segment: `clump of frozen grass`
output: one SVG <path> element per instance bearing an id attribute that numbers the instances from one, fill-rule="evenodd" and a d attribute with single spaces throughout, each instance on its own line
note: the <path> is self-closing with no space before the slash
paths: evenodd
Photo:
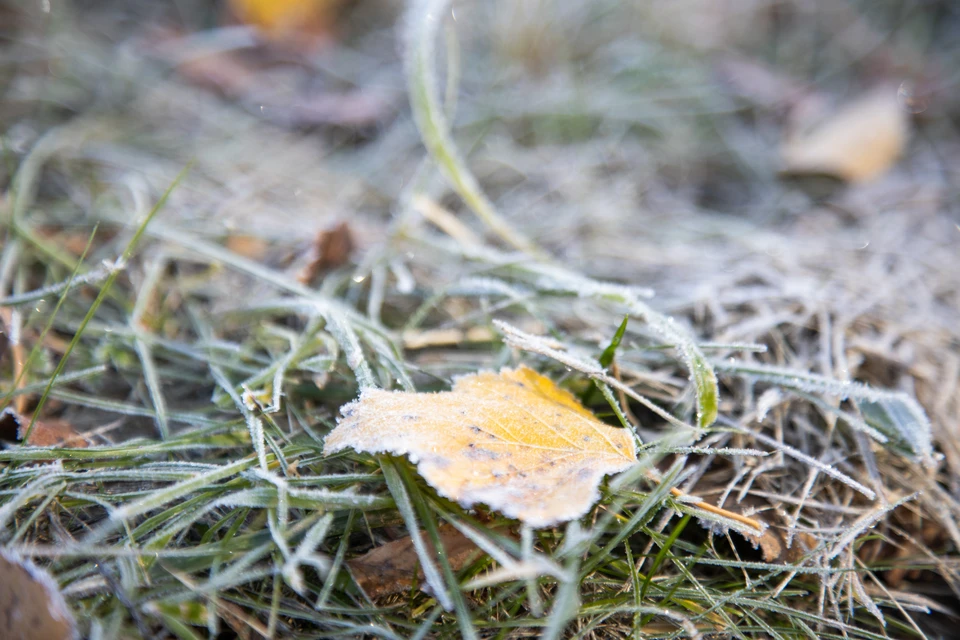
<path id="1" fill-rule="evenodd" d="M 837 290 L 817 291 L 778 274 L 806 268 L 798 251 L 779 254 L 782 265 L 759 264 L 710 239 L 749 243 L 749 223 L 698 212 L 690 201 L 665 199 L 661 184 L 649 185 L 650 208 L 671 212 L 663 224 L 609 199 L 651 166 L 631 148 L 634 127 L 655 127 L 658 107 L 675 119 L 674 103 L 643 102 L 626 86 L 651 70 L 627 68 L 614 40 L 593 61 L 617 60 L 617 80 L 586 89 L 562 82 L 545 89 L 554 105 L 580 93 L 593 117 L 614 114 L 597 133 L 603 146 L 550 150 L 569 170 L 518 143 L 530 118 L 547 118 L 505 90 L 498 115 L 518 140 L 495 137 L 473 176 L 438 100 L 433 48 L 448 2 L 419 2 L 407 22 L 414 112 L 430 154 L 457 193 L 501 243 L 526 250 L 535 236 L 563 256 L 555 260 L 437 235 L 417 223 L 378 243 L 355 274 L 345 267 L 315 286 L 303 285 L 284 264 L 301 239 L 266 235 L 283 255 L 256 259 L 231 251 L 220 240 L 234 231 L 206 223 L 236 206 L 259 210 L 261 228 L 281 227 L 259 194 L 260 180 L 277 183 L 275 194 L 343 180 L 355 168 L 363 188 L 347 185 L 335 201 L 373 235 L 384 223 L 362 213 L 402 199 L 397 187 L 369 181 L 394 165 L 416 165 L 411 134 L 399 125 L 376 154 L 345 154 L 336 180 L 301 174 L 324 163 L 287 139 L 248 120 L 239 145 L 199 148 L 164 116 L 222 125 L 242 117 L 169 81 L 127 110 L 200 158 L 164 214 L 145 229 L 152 242 L 126 262 L 87 323 L 91 291 L 106 281 L 104 262 L 122 254 L 130 215 L 124 188 L 140 203 L 156 200 L 158 185 L 128 180 L 129 171 L 171 178 L 184 161 L 121 137 L 77 153 L 77 140 L 99 139 L 106 127 L 80 119 L 41 139 L 22 163 L 0 260 L 0 310 L 14 309 L 12 335 L 37 350 L 18 392 L 4 368 L 0 384 L 15 397 L 48 393 L 55 410 L 79 426 L 120 423 L 85 450 L 16 446 L 0 451 L 3 536 L 8 545 L 47 564 L 95 637 L 135 637 L 150 632 L 192 637 L 229 632 L 278 637 L 375 635 L 385 637 L 605 634 L 677 638 L 733 630 L 741 637 L 831 636 L 874 638 L 886 627 L 915 624 L 904 596 L 874 589 L 870 579 L 893 561 L 863 552 L 877 539 L 905 546 L 901 510 L 939 522 L 956 541 L 957 503 L 946 490 L 956 473 L 913 464 L 936 462 L 937 428 L 957 407 L 942 391 L 926 405 L 939 413 L 929 422 L 903 384 L 895 392 L 832 377 L 852 368 L 844 359 L 851 350 L 900 358 L 882 334 L 869 344 L 845 344 L 842 336 L 867 336 L 881 317 L 893 337 L 936 334 L 912 314 L 856 315 Z M 429 490 L 404 462 L 351 455 L 323 457 L 322 436 L 340 407 L 366 386 L 441 389 L 455 374 L 519 361 L 531 363 L 563 383 L 613 423 L 636 429 L 646 445 L 640 465 L 611 480 L 594 514 L 561 530 L 519 531 L 497 514 L 461 511 Z M 381 602 L 368 602 L 350 579 L 346 561 L 399 535 L 399 525 L 416 532 L 425 585 Z M 730 509 L 761 509 L 752 515 L 811 545 L 799 561 L 763 563 L 739 537 L 737 522 L 697 510 L 681 489 L 720 491 Z M 714 116 L 731 107 L 690 87 L 678 86 L 669 99 L 702 112 L 746 166 L 762 165 L 736 145 L 743 131 Z M 116 235 L 99 233 L 82 263 L 40 232 L 70 229 L 88 204 Z M 484 343 L 401 349 L 400 330 L 498 328 Z M 457 572 L 436 548 L 445 521 L 476 543 L 485 557 Z M 538 233 L 538 219 L 505 223 L 480 186 L 493 185 L 503 213 L 544 200 L 552 233 Z M 902 566 L 932 568 L 957 583 L 948 564 L 920 542 Z M 554 207 L 545 188 L 591 207 L 591 225 L 569 237 L 579 205 Z M 598 364 L 624 314 L 631 317 L 611 365 Z M 946 354 L 932 371 L 945 389 L 956 379 Z M 602 164 L 612 149 L 626 153 L 628 172 Z M 521 186 L 497 182 L 506 165 L 527 178 Z M 791 330 L 815 322 L 831 345 Z M 663 266 L 656 299 L 646 286 L 652 265 Z M 661 59 L 667 76 L 697 78 L 690 70 Z M 62 300 L 57 312 L 30 307 L 39 297 Z M 69 360 L 55 337 L 76 336 Z M 831 277 L 841 278 L 841 252 L 832 253 Z M 956 295 L 944 280 L 929 299 Z M 39 185 L 70 185 L 70 198 Z M 467 104 L 466 123 L 485 123 Z M 930 260 L 955 264 L 940 248 Z M 709 293 L 690 300 L 691 282 Z M 880 304 L 865 294 L 857 309 Z M 695 524 L 709 518 L 712 536 Z"/>

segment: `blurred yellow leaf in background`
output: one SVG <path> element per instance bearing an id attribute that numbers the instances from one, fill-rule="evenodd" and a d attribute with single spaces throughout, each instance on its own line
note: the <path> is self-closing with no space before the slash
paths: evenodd
<path id="1" fill-rule="evenodd" d="M 909 115 L 900 103 L 895 88 L 885 87 L 866 94 L 842 107 L 804 132 L 789 134 L 780 148 L 784 172 L 803 174 L 817 173 L 829 175 L 850 182 L 866 182 L 886 172 L 903 152 L 909 138 Z"/>
<path id="2" fill-rule="evenodd" d="M 628 430 L 604 425 L 569 393 L 528 367 L 477 373 L 457 379 L 450 392 L 420 393 L 367 390 L 356 401 L 341 408 L 343 416 L 324 442 L 326 455 L 348 448 L 363 452 L 406 455 L 417 465 L 419 473 L 437 492 L 467 507 L 480 503 L 538 528 L 581 517 L 599 498 L 598 484 L 605 475 L 625 470 L 637 460 L 634 439 Z"/>
<path id="3" fill-rule="evenodd" d="M 235 16 L 244 23 L 257 27 L 265 35 L 272 38 L 280 38 L 290 34 L 307 32 L 326 33 L 334 22 L 339 0 L 229 0 L 230 7 Z"/>

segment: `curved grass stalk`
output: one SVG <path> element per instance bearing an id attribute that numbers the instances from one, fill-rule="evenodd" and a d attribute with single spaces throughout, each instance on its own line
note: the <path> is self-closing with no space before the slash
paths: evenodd
<path id="1" fill-rule="evenodd" d="M 444 113 L 440 98 L 437 75 L 433 65 L 435 58 L 435 42 L 442 18 L 446 13 L 451 0 L 420 0 L 412 4 L 408 12 L 405 33 L 405 65 L 409 97 L 415 121 L 427 150 L 453 188 L 488 228 L 510 246 L 538 257 L 544 257 L 544 252 L 501 217 L 484 193 L 476 179 L 467 167 L 452 138 L 450 125 Z"/>

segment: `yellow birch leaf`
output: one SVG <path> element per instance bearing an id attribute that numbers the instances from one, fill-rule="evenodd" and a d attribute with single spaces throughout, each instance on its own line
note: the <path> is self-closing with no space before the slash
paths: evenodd
<path id="1" fill-rule="evenodd" d="M 605 475 L 624 470 L 636 462 L 635 442 L 629 431 L 602 423 L 570 394 L 530 368 L 522 367 L 459 377 L 450 392 L 427 393 L 364 391 L 358 400 L 343 407 L 341 420 L 325 441 L 326 455 L 348 448 L 363 452 L 407 455 L 416 465 L 421 476 L 442 495 L 467 507 L 480 503 L 535 527 L 544 527 L 583 516 L 599 498 L 598 484 Z"/>
<path id="2" fill-rule="evenodd" d="M 805 133 L 790 135 L 780 148 L 784 172 L 801 174 L 817 173 L 830 175 L 849 182 L 861 182 L 870 180 L 886 172 L 894 163 L 905 148 L 909 135 L 909 116 L 900 104 L 895 89 L 884 89 L 871 92 L 848 104 Z"/>
<path id="3" fill-rule="evenodd" d="M 339 0 L 230 0 L 230 6 L 234 14 L 242 21 L 256 27 L 268 36 L 282 38 L 296 32 L 327 31 L 335 20 L 335 13 Z"/>

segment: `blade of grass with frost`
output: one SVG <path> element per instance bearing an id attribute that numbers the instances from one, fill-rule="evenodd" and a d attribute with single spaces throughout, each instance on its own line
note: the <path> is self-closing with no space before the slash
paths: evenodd
<path id="1" fill-rule="evenodd" d="M 294 552 L 284 565 L 282 571 L 284 578 L 293 589 L 303 596 L 305 589 L 302 574 L 299 567 L 300 564 L 307 564 L 316 568 L 322 576 L 328 572 L 331 564 L 329 558 L 317 554 L 316 550 L 326 537 L 333 519 L 333 514 L 327 514 L 309 529 Z"/>
<path id="2" fill-rule="evenodd" d="M 435 515 L 425 501 L 418 487 L 411 471 L 406 467 L 394 467 L 402 486 L 409 489 L 410 499 L 420 518 L 429 537 L 442 571 L 446 587 L 445 595 L 452 603 L 461 637 L 467 640 L 477 640 L 478 637 L 472 621 L 471 612 L 462 594 L 460 585 L 452 569 L 444 546 L 439 533 Z"/>
<path id="3" fill-rule="evenodd" d="M 683 460 L 677 460 L 664 475 L 661 481 L 646 497 L 626 523 L 617 523 L 621 526 L 606 543 L 602 550 L 587 560 L 581 569 L 580 579 L 588 575 L 610 556 L 623 540 L 630 536 L 648 520 L 654 514 L 650 513 L 662 508 L 670 491 L 682 478 Z M 617 511 L 622 507 L 619 503 Z"/>
<path id="4" fill-rule="evenodd" d="M 569 558 L 564 568 L 568 578 L 561 581 L 552 602 L 552 606 L 547 618 L 545 628 L 540 636 L 541 640 L 556 640 L 562 637 L 563 632 L 567 625 L 579 615 L 581 605 L 579 593 L 580 589 L 580 582 L 578 578 L 580 561 L 579 557 L 575 556 Z"/>
<path id="5" fill-rule="evenodd" d="M 698 427 L 706 428 L 716 420 L 718 408 L 718 383 L 712 367 L 693 338 L 671 317 L 661 314 L 640 300 L 640 292 L 635 288 L 614 284 L 594 281 L 552 266 L 548 266 L 540 270 L 545 275 L 541 285 L 556 290 L 563 290 L 585 297 L 613 302 L 626 308 L 629 314 L 636 316 L 648 325 L 653 332 L 678 348 L 687 366 L 696 391 Z"/>
<path id="6" fill-rule="evenodd" d="M 720 370 L 737 374 L 752 380 L 767 382 L 808 394 L 817 393 L 833 396 L 843 400 L 850 398 L 879 406 L 886 415 L 887 420 L 875 422 L 872 426 L 881 430 L 885 427 L 893 432 L 884 434 L 895 436 L 908 444 L 916 455 L 928 464 L 932 464 L 933 447 L 932 442 L 932 427 L 922 407 L 912 398 L 904 393 L 877 389 L 858 382 L 837 380 L 812 373 L 753 363 L 717 361 L 713 364 Z"/>
<path id="7" fill-rule="evenodd" d="M 719 394 L 717 378 L 712 367 L 694 340 L 685 330 L 678 326 L 672 317 L 662 315 L 638 300 L 634 299 L 627 304 L 630 311 L 640 317 L 657 333 L 666 340 L 675 344 L 679 349 L 688 368 L 696 391 L 697 405 L 697 424 L 702 429 L 710 426 L 717 419 Z"/>
<path id="8" fill-rule="evenodd" d="M 534 565 L 530 561 L 534 554 L 533 547 L 533 538 L 534 534 L 533 529 L 524 524 L 521 528 L 521 542 L 522 564 L 531 566 L 533 573 L 524 580 L 530 610 L 534 617 L 541 617 L 543 613 L 542 604 L 538 589 L 538 584 L 536 579 L 539 573 L 539 568 Z"/>
<path id="9" fill-rule="evenodd" d="M 701 429 L 709 426 L 716 420 L 718 409 L 718 383 L 713 368 L 693 338 L 671 318 L 654 310 L 638 299 L 652 294 L 640 288 L 595 281 L 553 265 L 522 261 L 485 247 L 469 255 L 458 248 L 442 242 L 426 242 L 429 246 L 451 253 L 486 262 L 509 267 L 534 279 L 533 283 L 540 292 L 559 291 L 597 300 L 611 302 L 625 309 L 631 315 L 638 317 L 663 339 L 678 348 L 687 367 L 696 392 L 698 425 Z"/>
<path id="10" fill-rule="evenodd" d="M 607 385 L 624 393 L 642 404 L 674 426 L 685 431 L 697 431 L 697 429 L 685 423 L 617 379 L 607 375 L 598 364 L 557 349 L 541 337 L 529 334 L 500 320 L 493 320 L 494 327 L 503 333 L 505 343 L 512 347 L 522 350 L 540 354 L 555 360 L 570 368 L 585 373 L 595 381 Z"/>
<path id="11" fill-rule="evenodd" d="M 100 409 L 122 415 L 145 417 L 155 419 L 156 412 L 147 408 L 110 399 L 87 395 L 65 390 L 53 389 L 49 395 L 52 398 L 60 400 L 66 403 Z M 205 427 L 216 423 L 201 415 L 188 413 L 172 412 L 167 414 L 168 421 L 181 423 L 196 427 Z M 55 380 L 57 385 L 63 384 L 62 375 Z"/>
<path id="12" fill-rule="evenodd" d="M 837 469 L 798 450 L 756 431 L 735 427 L 741 433 L 746 434 L 758 440 L 764 444 L 817 469 L 821 472 L 843 483 L 861 493 L 870 500 L 876 500 L 876 493 L 872 490 Z"/>
<path id="13" fill-rule="evenodd" d="M 167 409 L 163 394 L 160 380 L 156 368 L 151 346 L 140 336 L 146 332 L 142 327 L 142 322 L 146 307 L 167 263 L 165 258 L 160 256 L 149 267 L 144 282 L 140 285 L 136 300 L 129 321 L 129 325 L 134 335 L 134 342 L 135 350 L 141 363 L 142 372 L 155 413 L 155 423 L 161 439 L 166 440 L 169 436 L 169 429 L 167 417 Z"/>
<path id="14" fill-rule="evenodd" d="M 355 373 L 358 385 L 363 389 L 376 386 L 376 382 L 364 355 L 356 333 L 352 328 L 346 318 L 336 311 L 329 310 L 325 315 L 327 319 L 329 331 L 337 341 L 344 353 L 348 365 Z"/>
<path id="15" fill-rule="evenodd" d="M 31 228 L 23 223 L 23 219 L 36 198 L 44 165 L 59 151 L 83 141 L 87 138 L 87 132 L 82 129 L 84 123 L 82 118 L 76 127 L 65 125 L 51 129 L 41 136 L 24 157 L 12 181 L 11 191 L 10 226 L 16 237 L 22 238 L 34 246 L 52 263 L 59 264 L 71 270 L 75 269 L 77 265 L 68 254 L 57 247 L 50 246 L 44 239 Z"/>
<path id="16" fill-rule="evenodd" d="M 453 602 L 433 561 L 423 541 L 412 503 L 395 464 L 389 459 L 381 456 L 380 465 L 388 488 L 405 523 L 416 553 L 420 561 L 426 582 L 433 590 L 438 602 L 448 611 L 453 610 Z"/>
<path id="17" fill-rule="evenodd" d="M 499 215 L 466 165 L 455 145 L 440 101 L 438 83 L 434 68 L 435 52 L 435 40 L 442 20 L 446 15 L 450 0 L 416 0 L 407 11 L 404 42 L 407 88 L 414 118 L 425 146 L 441 171 L 457 192 L 489 229 L 511 246 L 536 256 L 542 256 L 542 252 L 531 242 Z"/>
<path id="18" fill-rule="evenodd" d="M 265 437 L 263 423 L 245 404 L 237 393 L 232 384 L 218 368 L 211 364 L 210 369 L 212 376 L 217 383 L 230 397 L 245 419 L 250 435 L 251 440 L 262 470 L 267 470 Z"/>
<path id="19" fill-rule="evenodd" d="M 254 459 L 248 456 L 244 459 L 203 474 L 199 474 L 195 477 L 167 488 L 156 491 L 139 501 L 125 505 L 115 510 L 110 514 L 110 518 L 95 529 L 86 537 L 85 542 L 91 544 L 101 540 L 125 521 L 187 495 L 197 490 L 238 474 L 254 464 Z"/>
<path id="20" fill-rule="evenodd" d="M 299 309 L 305 313 L 322 315 L 330 325 L 336 325 L 341 330 L 339 334 L 331 331 L 356 367 L 354 371 L 359 381 L 374 384 L 372 374 L 361 351 L 352 326 L 356 325 L 368 331 L 375 332 L 385 340 L 395 341 L 388 330 L 341 302 L 324 296 L 292 279 L 228 250 L 180 232 L 159 226 L 151 231 L 153 235 L 193 250 L 200 254 L 233 267 L 240 271 L 298 296 L 297 300 L 285 301 L 277 305 L 290 309 Z"/>
<path id="21" fill-rule="evenodd" d="M 663 543 L 659 544 L 660 548 L 654 559 L 642 585 L 640 595 L 640 601 L 644 599 L 649 589 L 653 579 L 673 545 L 677 540 L 679 536 L 690 520 L 690 515 L 684 515 L 678 523 L 674 527 L 671 533 Z"/>
<path id="22" fill-rule="evenodd" d="M 345 558 L 350 536 L 352 532 L 356 510 L 351 508 L 342 532 L 340 541 L 332 563 L 329 570 L 324 579 L 324 583 L 315 605 L 315 609 L 322 610 L 325 606 L 327 601 L 334 587 L 336 580 Z M 442 607 L 439 606 L 436 608 L 442 611 Z"/>
<path id="23" fill-rule="evenodd" d="M 28 503 L 30 500 L 39 495 L 46 495 L 50 487 L 59 482 L 58 476 L 54 474 L 42 475 L 14 492 L 12 496 L 8 496 L 4 498 L 4 503 L 0 508 L 0 530 L 4 533 L 3 537 L 6 537 L 5 533 L 7 528 L 7 523 L 21 507 Z"/>
<path id="24" fill-rule="evenodd" d="M 77 275 L 93 242 L 98 227 L 94 227 L 82 252 L 66 283 L 48 320 L 26 360 L 22 365 L 19 373 L 13 382 L 10 389 L 0 401 L 0 406 L 5 410 L 9 405 L 13 397 L 24 391 L 19 386 L 24 376 L 29 372 L 33 361 L 40 352 L 48 333 L 55 321 L 70 289 L 77 280 Z M 25 444 L 33 426 L 32 419 L 26 434 L 20 440 Z M 49 394 L 50 386 L 50 381 L 48 381 L 44 392 Z M 34 414 L 38 413 L 35 409 Z"/>
<path id="25" fill-rule="evenodd" d="M 842 552 L 859 536 L 874 525 L 887 514 L 906 502 L 914 500 L 918 495 L 918 493 L 913 493 L 894 502 L 880 507 L 858 519 L 847 527 L 847 531 L 833 544 L 833 548 L 825 555 L 825 559 L 832 560 Z"/>
<path id="26" fill-rule="evenodd" d="M 638 572 L 629 543 L 624 543 L 624 550 L 631 581 L 631 591 L 633 595 L 633 603 L 636 608 L 641 606 L 640 592 L 641 588 Z M 642 637 L 640 629 L 640 614 L 638 612 L 634 614 L 633 623 L 633 636 L 634 640 L 641 640 Z"/>
<path id="27" fill-rule="evenodd" d="M 98 461 L 136 459 L 149 455 L 199 450 L 234 445 L 235 441 L 225 441 L 204 443 L 200 441 L 175 441 L 161 442 L 141 441 L 137 440 L 123 445 L 98 447 L 86 449 L 65 449 L 54 447 L 19 447 L 15 449 L 0 450 L 0 462 L 9 461 L 18 461 L 33 462 L 37 460 L 54 458 L 66 461 Z M 213 425 L 212 429 L 220 430 L 222 425 Z"/>
<path id="28" fill-rule="evenodd" d="M 63 370 L 73 350 L 79 342 L 85 328 L 101 305 L 117 278 L 121 270 L 129 261 L 141 238 L 144 234 L 150 222 L 163 207 L 174 190 L 190 169 L 189 164 L 176 177 L 143 220 L 128 243 L 117 262 L 115 267 L 105 281 L 98 294 L 64 352 L 48 384 L 35 409 L 30 423 L 23 437 L 23 442 L 27 441 L 30 435 L 53 386 L 54 382 Z"/>
<path id="29" fill-rule="evenodd" d="M 75 286 L 86 285 L 96 285 L 103 281 L 109 276 L 113 269 L 113 265 L 103 265 L 84 274 L 78 274 L 87 251 L 86 248 L 79 258 L 69 279 L 65 281 L 19 294 L 10 295 L 0 299 L 0 307 L 13 307 L 20 306 L 55 295 L 59 295 Z"/>
<path id="30" fill-rule="evenodd" d="M 613 395 L 608 385 L 594 379 L 594 383 L 601 392 L 607 402 L 617 417 L 622 427 L 631 431 L 640 445 L 642 443 L 636 434 L 635 430 L 626 417 L 618 401 Z"/>

